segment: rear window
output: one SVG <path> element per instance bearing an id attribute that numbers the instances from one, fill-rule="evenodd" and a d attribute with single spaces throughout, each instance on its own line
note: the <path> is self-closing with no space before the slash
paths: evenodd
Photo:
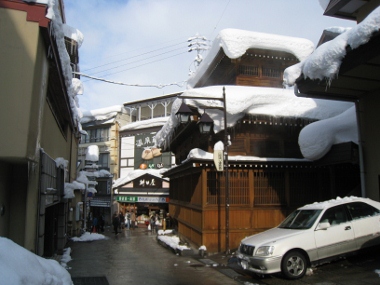
<path id="1" fill-rule="evenodd" d="M 346 204 L 347 207 L 350 213 L 353 220 L 361 219 L 362 218 L 380 215 L 380 210 L 372 206 L 362 202 L 354 202 L 352 203 Z"/>

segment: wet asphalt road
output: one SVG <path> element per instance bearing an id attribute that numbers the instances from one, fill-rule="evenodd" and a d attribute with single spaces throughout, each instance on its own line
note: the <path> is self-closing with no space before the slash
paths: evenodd
<path id="1" fill-rule="evenodd" d="M 98 277 L 105 276 L 109 285 L 130 284 L 144 284 L 153 285 L 157 284 L 178 285 L 206 284 L 210 285 L 219 284 L 240 284 L 227 276 L 214 269 L 212 265 L 208 265 L 191 257 L 177 255 L 172 251 L 159 244 L 156 239 L 156 235 L 143 228 L 133 230 L 125 230 L 116 237 L 109 230 L 104 233 L 109 239 L 89 242 L 70 242 L 67 246 L 71 248 L 71 257 L 73 260 L 67 263 L 70 273 L 75 284 L 91 284 L 82 282 L 75 282 L 75 279 L 79 277 Z M 98 284 L 94 280 L 92 284 Z"/>
<path id="2" fill-rule="evenodd" d="M 376 248 L 364 253 L 326 264 L 312 269 L 312 273 L 299 280 L 293 281 L 284 279 L 281 275 L 272 275 L 263 277 L 243 271 L 237 264 L 233 255 L 227 256 L 223 254 L 200 257 L 195 250 L 188 254 L 182 256 L 163 246 L 157 242 L 156 235 L 142 227 L 131 231 L 125 230 L 116 237 L 109 229 L 104 233 L 108 239 L 90 242 L 71 242 L 67 245 L 72 249 L 71 255 L 72 259 L 67 265 L 75 285 L 96 285 L 143 284 L 154 285 L 158 284 L 177 285 L 198 285 L 202 284 L 211 285 L 217 284 L 274 285 L 290 284 L 295 285 L 315 284 L 322 285 L 359 285 L 380 284 L 380 249 Z M 98 277 L 92 279 L 88 277 Z"/>

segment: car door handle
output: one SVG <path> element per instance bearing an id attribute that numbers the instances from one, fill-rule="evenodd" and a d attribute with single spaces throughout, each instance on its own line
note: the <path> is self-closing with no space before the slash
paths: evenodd
<path id="1" fill-rule="evenodd" d="M 351 227 L 350 226 L 346 226 L 345 229 L 346 230 L 351 230 Z"/>

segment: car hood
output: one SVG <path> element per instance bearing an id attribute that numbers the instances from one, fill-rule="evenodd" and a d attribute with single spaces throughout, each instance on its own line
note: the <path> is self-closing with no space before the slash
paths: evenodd
<path id="1" fill-rule="evenodd" d="M 302 229 L 304 230 L 291 229 L 277 228 L 273 228 L 264 232 L 247 237 L 242 240 L 242 243 L 247 244 L 245 245 L 259 246 L 263 244 L 267 244 L 276 243 L 277 241 L 285 239 L 296 236 L 303 233 L 304 233 L 309 230 Z"/>

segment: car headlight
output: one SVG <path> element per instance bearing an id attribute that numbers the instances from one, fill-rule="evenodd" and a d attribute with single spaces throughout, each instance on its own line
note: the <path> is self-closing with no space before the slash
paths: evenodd
<path id="1" fill-rule="evenodd" d="M 274 246 L 263 246 L 259 248 L 258 248 L 255 255 L 262 256 L 268 256 L 273 254 L 274 250 Z"/>

